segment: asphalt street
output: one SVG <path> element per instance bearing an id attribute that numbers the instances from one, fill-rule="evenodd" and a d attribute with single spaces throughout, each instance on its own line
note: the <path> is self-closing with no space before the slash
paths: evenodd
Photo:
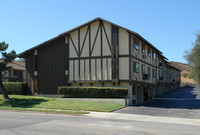
<path id="1" fill-rule="evenodd" d="M 147 103 L 145 103 L 139 106 L 134 106 L 126 107 L 126 108 L 115 111 L 117 113 L 137 114 L 149 115 L 156 116 L 172 117 L 189 118 L 200 119 L 200 88 L 184 87 L 183 88 L 175 90 L 161 96 L 155 98 L 155 100 Z"/>
<path id="2" fill-rule="evenodd" d="M 127 107 L 123 109 L 110 113 L 96 112 L 90 112 L 90 114 L 83 115 L 79 116 L 67 115 L 48 114 L 32 112 L 20 112 L 0 111 L 0 135 L 134 135 L 199 135 L 200 131 L 200 124 L 199 97 L 200 93 L 198 88 L 192 89 L 194 88 L 186 87 L 181 89 L 173 91 L 165 95 L 158 97 L 152 102 L 146 103 L 141 106 Z"/>
<path id="3" fill-rule="evenodd" d="M 139 116 L 124 114 L 122 115 L 114 113 L 102 113 L 98 112 L 87 115 L 80 116 L 60 115 L 50 114 L 34 113 L 12 112 L 4 111 L 0 111 L 0 135 L 134 135 L 179 135 L 199 135 L 200 129 L 199 130 L 200 120 L 186 119 L 164 119 L 161 117 L 143 116 Z"/>

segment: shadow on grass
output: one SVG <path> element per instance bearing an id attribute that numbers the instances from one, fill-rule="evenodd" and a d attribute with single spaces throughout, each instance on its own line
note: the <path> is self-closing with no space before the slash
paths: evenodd
<path id="1" fill-rule="evenodd" d="M 34 107 L 34 106 L 39 104 L 43 102 L 47 102 L 49 100 L 41 99 L 30 99 L 32 98 L 28 99 L 21 99 L 13 98 L 9 101 L 4 101 L 2 102 L 1 100 L 0 106 L 3 107 L 19 107 L 26 108 L 30 108 Z"/>

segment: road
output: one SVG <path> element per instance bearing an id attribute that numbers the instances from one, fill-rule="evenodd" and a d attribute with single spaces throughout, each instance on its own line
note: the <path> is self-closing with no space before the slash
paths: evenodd
<path id="1" fill-rule="evenodd" d="M 92 113 L 88 115 L 79 116 L 61 115 L 50 114 L 34 113 L 12 112 L 4 111 L 0 111 L 0 135 L 134 135 L 170 135 L 168 134 L 175 135 L 179 134 L 184 135 L 199 135 L 200 131 L 199 127 L 200 125 L 200 120 L 186 119 L 167 119 L 167 120 L 160 117 L 144 116 L 143 115 L 139 116 L 125 114 L 109 113 Z"/>
<path id="2" fill-rule="evenodd" d="M 157 97 L 156 97 L 154 101 L 143 104 L 139 106 L 135 106 L 127 107 L 123 109 L 114 112 L 118 113 L 135 114 L 139 114 L 155 116 L 172 117 L 187 118 L 200 119 L 200 88 L 197 88 L 185 87 L 180 89 L 172 91 L 164 95 Z"/>
<path id="3" fill-rule="evenodd" d="M 78 116 L 68 115 L 64 115 L 48 114 L 32 112 L 27 113 L 23 112 L 18 112 L 0 111 L 0 135 L 134 135 L 191 135 L 200 135 L 200 112 L 199 107 L 200 91 L 198 88 L 194 89 L 187 87 L 189 88 L 183 88 L 179 90 L 173 91 L 164 96 L 157 97 L 155 101 L 144 104 L 141 106 L 133 107 L 129 107 L 110 113 L 94 112 L 90 112 L 90 114 Z"/>

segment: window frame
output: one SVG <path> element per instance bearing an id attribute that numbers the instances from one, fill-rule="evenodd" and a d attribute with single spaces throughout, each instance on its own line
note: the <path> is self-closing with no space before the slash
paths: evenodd
<path id="1" fill-rule="evenodd" d="M 155 61 L 156 59 L 156 52 L 154 51 L 152 51 L 152 57 Z"/>
<path id="2" fill-rule="evenodd" d="M 144 55 L 146 52 L 145 45 L 146 44 L 142 43 L 142 49 L 141 50 Z"/>
<path id="3" fill-rule="evenodd" d="M 142 69 L 142 74 L 145 74 L 145 65 L 143 63 L 141 67 L 142 68 L 141 71 Z"/>
<path id="4" fill-rule="evenodd" d="M 148 67 L 148 76 L 151 77 L 151 67 Z"/>
<path id="5" fill-rule="evenodd" d="M 133 72 L 135 73 L 139 73 L 140 71 L 140 63 L 135 61 L 133 61 Z"/>
<path id="6" fill-rule="evenodd" d="M 134 49 L 139 50 L 140 46 L 139 48 L 139 40 L 137 38 L 133 37 L 133 45 Z"/>
<path id="7" fill-rule="evenodd" d="M 149 47 L 148 48 L 148 56 L 151 57 L 151 51 Z"/>
<path id="8" fill-rule="evenodd" d="M 153 73 L 152 77 L 155 78 L 156 78 L 157 73 L 156 75 L 156 69 L 152 68 L 152 73 Z"/>

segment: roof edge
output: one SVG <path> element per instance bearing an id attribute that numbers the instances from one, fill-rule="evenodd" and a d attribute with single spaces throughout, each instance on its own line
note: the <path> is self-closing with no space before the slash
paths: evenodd
<path id="1" fill-rule="evenodd" d="M 165 58 L 168 59 L 162 55 L 163 53 L 149 42 L 147 40 L 137 33 L 131 30 L 116 24 L 106 20 L 100 17 L 96 17 L 98 18 L 92 19 L 92 20 L 85 23 L 74 28 L 62 33 L 55 37 L 50 39 L 51 40 L 48 40 L 29 49 L 24 51 L 24 52 L 18 54 L 17 56 L 22 58 L 26 57 L 24 55 L 29 52 L 47 43 L 57 39 L 61 37 L 66 36 L 67 34 L 76 30 L 87 25 L 96 21 L 104 21 L 116 26 L 121 28 L 127 30 L 127 32 L 129 32 L 133 34 L 142 40 L 144 41 L 142 42 L 144 42 L 154 49 L 161 55 Z"/>

